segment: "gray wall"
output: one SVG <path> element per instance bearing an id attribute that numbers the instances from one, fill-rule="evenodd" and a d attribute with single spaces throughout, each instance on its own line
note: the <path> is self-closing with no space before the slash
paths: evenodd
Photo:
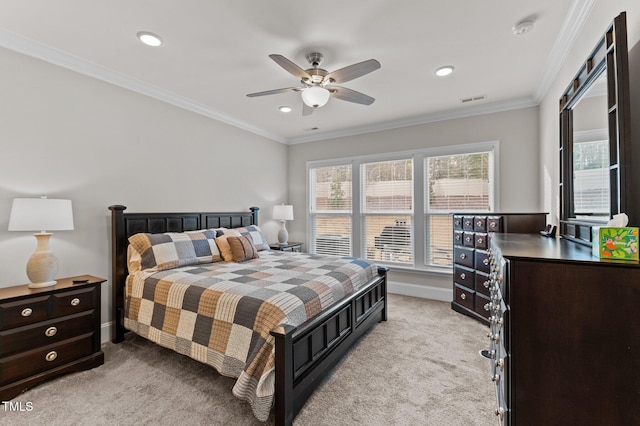
<path id="1" fill-rule="evenodd" d="M 51 240 L 51 250 L 58 256 L 60 277 L 84 274 L 91 274 L 110 279 L 110 227 L 108 205 L 125 204 L 129 211 L 243 211 L 254 205 L 262 207 L 261 223 L 271 240 L 275 240 L 279 223 L 270 220 L 272 205 L 287 201 L 287 146 L 228 125 L 6 49 L 0 49 L 0 193 L 0 287 L 26 283 L 25 266 L 37 243 L 30 232 L 7 232 L 12 198 L 46 195 L 50 198 L 67 198 L 73 201 L 75 230 L 55 232 Z M 110 320 L 110 281 L 103 285 L 103 324 Z"/>

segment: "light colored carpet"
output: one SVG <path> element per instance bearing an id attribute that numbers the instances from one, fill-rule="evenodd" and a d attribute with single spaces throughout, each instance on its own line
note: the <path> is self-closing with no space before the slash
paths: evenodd
<path id="1" fill-rule="evenodd" d="M 487 361 L 477 353 L 487 345 L 486 326 L 451 310 L 449 303 L 426 300 L 390 294 L 388 321 L 379 324 L 352 349 L 324 383 L 316 390 L 294 422 L 295 426 L 348 425 L 495 425 L 495 397 Z M 211 368 L 146 341 L 140 337 L 128 335 L 127 340 L 119 345 L 108 343 L 103 346 L 106 361 L 104 365 L 89 371 L 67 375 L 40 385 L 19 396 L 13 402 L 32 403 L 32 411 L 13 412 L 0 409 L 0 424 L 9 425 L 273 425 L 273 418 L 263 424 L 254 418 L 248 405 L 232 396 L 233 380 L 219 375 Z"/>

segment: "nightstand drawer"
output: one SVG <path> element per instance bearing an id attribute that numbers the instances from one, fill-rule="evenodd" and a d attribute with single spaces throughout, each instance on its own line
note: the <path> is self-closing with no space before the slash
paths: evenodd
<path id="1" fill-rule="evenodd" d="M 94 310 L 88 312 L 53 320 L 0 332 L 0 357 L 6 356 L 38 347 L 52 344 L 84 334 L 91 333 L 94 329 L 95 320 L 94 315 Z"/>
<path id="2" fill-rule="evenodd" d="M 50 296 L 42 296 L 28 299 L 4 303 L 0 303 L 0 330 L 31 324 L 48 319 L 47 308 Z"/>
<path id="3" fill-rule="evenodd" d="M 86 311 L 95 308 L 94 299 L 95 301 L 95 293 L 99 287 L 96 286 L 73 291 L 58 293 L 52 295 L 52 316 L 57 317 L 69 315 L 75 313 Z"/>
<path id="4" fill-rule="evenodd" d="M 45 346 L 28 352 L 0 359 L 0 385 L 2 385 L 13 382 L 76 360 L 84 356 L 90 355 L 94 352 L 93 345 L 93 333 L 89 333 L 76 338 L 64 341 L 57 344 Z"/>

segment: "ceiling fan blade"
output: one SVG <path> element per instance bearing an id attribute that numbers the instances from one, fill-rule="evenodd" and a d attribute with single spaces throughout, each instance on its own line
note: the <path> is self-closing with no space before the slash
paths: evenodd
<path id="1" fill-rule="evenodd" d="M 302 79 L 310 79 L 311 77 L 307 72 L 294 63 L 283 56 L 278 54 L 272 54 L 268 56 L 273 60 L 279 65 L 291 74 L 296 77 Z"/>
<path id="2" fill-rule="evenodd" d="M 328 88 L 334 98 L 350 102 L 366 105 L 370 105 L 376 100 L 371 97 L 360 92 L 342 87 L 331 86 L 333 87 Z"/>
<path id="3" fill-rule="evenodd" d="M 290 87 L 288 88 L 276 89 L 267 91 L 259 92 L 248 94 L 245 96 L 249 97 L 253 97 L 269 95 L 281 93 L 291 91 L 299 91 L 303 89 L 299 87 Z"/>
<path id="4" fill-rule="evenodd" d="M 331 72 L 325 76 L 325 80 L 330 79 L 338 83 L 343 83 L 365 75 L 380 68 L 381 64 L 375 59 L 372 59 L 365 61 L 342 68 L 335 71 Z"/>
<path id="5" fill-rule="evenodd" d="M 302 103 L 303 106 L 302 111 L 302 115 L 304 116 L 308 116 L 312 114 L 314 112 L 315 108 L 309 106 L 303 102 Z"/>

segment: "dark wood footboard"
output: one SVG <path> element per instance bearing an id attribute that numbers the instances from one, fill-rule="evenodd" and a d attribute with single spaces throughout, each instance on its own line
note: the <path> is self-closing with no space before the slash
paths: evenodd
<path id="1" fill-rule="evenodd" d="M 275 339 L 276 362 L 275 395 L 275 422 L 276 426 L 291 425 L 295 417 L 312 393 L 353 344 L 366 332 L 376 324 L 387 319 L 387 287 L 386 274 L 389 268 L 378 268 L 378 276 L 357 292 L 345 298 L 328 310 L 297 327 L 284 325 L 271 332 Z"/>

